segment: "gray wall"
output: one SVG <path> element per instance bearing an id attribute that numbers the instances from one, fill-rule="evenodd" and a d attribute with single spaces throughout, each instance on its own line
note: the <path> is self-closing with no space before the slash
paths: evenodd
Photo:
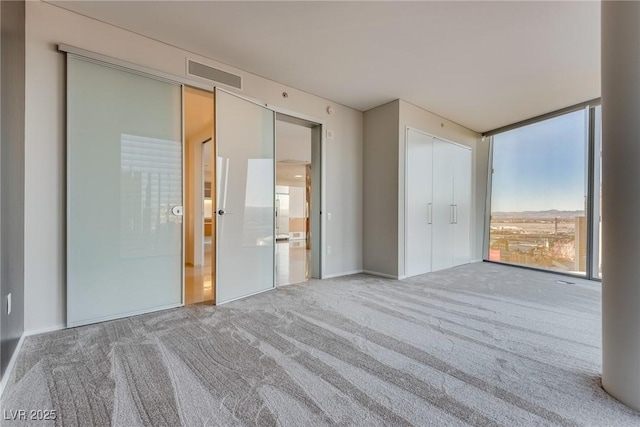
<path id="1" fill-rule="evenodd" d="M 0 128 L 0 180 L 1 184 L 0 197 L 0 236 L 1 280 L 0 284 L 1 304 L 1 320 L 0 331 L 1 343 L 0 366 L 3 375 L 24 330 L 24 200 L 25 154 L 24 150 L 25 132 L 25 1 L 0 1 L 0 23 L 1 29 L 0 52 L 0 91 L 1 95 L 0 108 L 1 113 Z M 7 296 L 12 293 L 12 313 L 7 315 Z"/>
<path id="2" fill-rule="evenodd" d="M 364 112 L 364 147 L 363 154 L 364 176 L 363 209 L 363 269 L 369 272 L 396 277 L 398 276 L 398 161 L 399 99 Z"/>

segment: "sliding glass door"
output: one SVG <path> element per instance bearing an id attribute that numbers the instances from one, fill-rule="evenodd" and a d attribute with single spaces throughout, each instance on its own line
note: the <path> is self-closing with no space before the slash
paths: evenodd
<path id="1" fill-rule="evenodd" d="M 275 142 L 275 112 L 264 107 L 221 90 L 216 90 L 215 101 L 217 200 L 217 255 L 216 304 L 222 303 L 274 288 L 275 206 L 274 146 Z"/>
<path id="2" fill-rule="evenodd" d="M 182 133 L 181 86 L 126 70 L 68 55 L 67 112 L 67 184 L 67 325 L 74 326 L 180 305 L 182 300 Z"/>

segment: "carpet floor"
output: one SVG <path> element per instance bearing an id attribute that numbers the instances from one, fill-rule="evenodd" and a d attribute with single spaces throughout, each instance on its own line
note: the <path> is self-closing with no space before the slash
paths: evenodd
<path id="1" fill-rule="evenodd" d="M 34 336 L 26 339 L 3 396 L 3 426 L 19 425 L 106 426 L 314 426 L 318 425 L 523 426 L 640 426 L 640 415 L 607 395 L 601 387 L 600 283 L 486 263 L 478 263 L 400 281 L 357 275 L 289 286 L 217 307 L 198 305 Z M 56 410 L 56 421 L 10 421 L 8 414 L 18 410 Z"/>

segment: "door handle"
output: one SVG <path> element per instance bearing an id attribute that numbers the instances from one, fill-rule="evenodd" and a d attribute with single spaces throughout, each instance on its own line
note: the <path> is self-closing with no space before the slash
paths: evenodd
<path id="1" fill-rule="evenodd" d="M 456 204 L 454 204 L 454 224 L 457 224 L 458 222 L 458 205 Z"/>
<path id="2" fill-rule="evenodd" d="M 220 216 L 222 216 L 230 214 L 235 214 L 234 212 L 230 212 L 223 210 L 225 209 L 221 209 L 217 211 L 217 214 Z"/>
<path id="3" fill-rule="evenodd" d="M 427 215 L 427 222 L 428 224 L 432 224 L 432 203 L 428 203 L 427 208 L 428 206 Z"/>
<path id="4" fill-rule="evenodd" d="M 172 214 L 176 216 L 183 216 L 183 207 L 181 206 L 174 206 L 171 210 Z"/>
<path id="5" fill-rule="evenodd" d="M 455 215 L 454 206 L 452 203 L 450 206 L 450 223 L 453 224 L 455 223 Z"/>

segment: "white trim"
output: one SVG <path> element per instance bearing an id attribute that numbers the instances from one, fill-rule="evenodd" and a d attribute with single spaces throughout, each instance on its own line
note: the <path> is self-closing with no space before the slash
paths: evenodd
<path id="1" fill-rule="evenodd" d="M 259 292 L 252 293 L 238 297 L 222 302 L 217 302 L 216 300 L 216 306 L 218 306 L 249 297 L 277 289 L 277 285 L 276 287 L 274 283 L 274 287 L 263 290 L 257 291 Z"/>
<path id="2" fill-rule="evenodd" d="M 354 270 L 350 271 L 344 272 L 328 275 L 325 275 L 321 280 L 329 279 L 334 278 L 341 277 L 358 274 L 364 273 L 364 271 L 362 270 Z"/>
<path id="3" fill-rule="evenodd" d="M 366 274 L 385 278 L 389 279 L 400 280 L 400 276 L 387 274 L 369 270 L 363 270 L 362 273 Z"/>
<path id="4" fill-rule="evenodd" d="M 68 327 L 64 324 L 58 324 L 58 325 L 37 329 L 25 331 L 25 333 L 24 333 L 26 337 L 38 335 L 45 333 L 53 332 L 66 329 Z"/>
<path id="5" fill-rule="evenodd" d="M 26 334 L 23 332 L 14 351 L 0 382 L 0 399 L 2 396 L 4 391 L 12 372 L 17 360 L 19 354 L 21 350 Z"/>
<path id="6" fill-rule="evenodd" d="M 67 322 L 67 328 L 71 328 L 93 324 L 99 323 L 112 320 L 116 320 L 129 317 L 134 316 L 151 313 L 159 311 L 182 307 L 185 305 L 180 303 L 178 304 L 172 304 L 164 306 L 130 312 L 115 315 L 89 319 L 81 321 L 75 322 Z"/>
<path id="7" fill-rule="evenodd" d="M 483 259 L 474 259 L 470 260 L 469 264 L 478 263 L 483 262 Z"/>

